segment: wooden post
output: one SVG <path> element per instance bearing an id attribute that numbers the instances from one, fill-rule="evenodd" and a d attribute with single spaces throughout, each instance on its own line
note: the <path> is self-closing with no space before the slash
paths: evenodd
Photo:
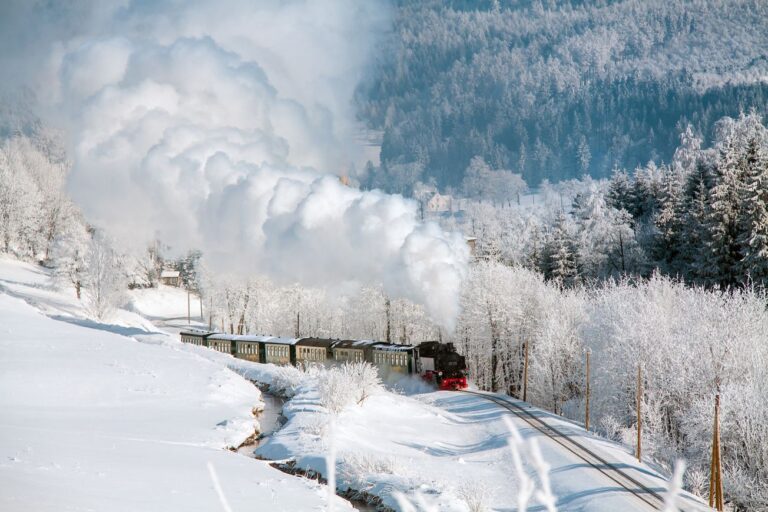
<path id="1" fill-rule="evenodd" d="M 640 364 L 638 364 L 637 373 L 637 382 L 636 389 L 637 393 L 636 400 L 637 428 L 637 435 L 636 456 L 639 462 L 641 461 L 642 453 L 642 378 L 642 368 Z"/>
<path id="2" fill-rule="evenodd" d="M 722 465 L 720 455 L 720 431 L 719 426 L 720 396 L 718 393 L 715 397 L 715 409 L 713 433 L 711 466 L 710 485 L 709 506 L 715 508 L 719 511 L 724 510 L 724 503 L 722 477 Z"/>
<path id="3" fill-rule="evenodd" d="M 589 429 L 590 415 L 590 358 L 591 350 L 587 347 L 586 354 L 586 396 L 585 419 L 585 428 L 588 432 Z"/>
<path id="4" fill-rule="evenodd" d="M 524 356 L 523 390 L 523 401 L 527 401 L 528 376 L 529 356 L 529 343 L 526 339 L 525 345 Z"/>
<path id="5" fill-rule="evenodd" d="M 391 329 L 391 306 L 390 299 L 387 297 L 385 300 L 386 322 L 386 334 L 385 339 L 387 343 L 391 343 L 391 336 L 392 338 Z"/>

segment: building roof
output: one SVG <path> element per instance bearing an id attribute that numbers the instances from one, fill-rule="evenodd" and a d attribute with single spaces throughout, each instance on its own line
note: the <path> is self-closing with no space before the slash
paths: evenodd
<path id="1" fill-rule="evenodd" d="M 177 278 L 181 275 L 179 271 L 171 270 L 162 270 L 161 273 L 160 277 L 163 278 Z"/>

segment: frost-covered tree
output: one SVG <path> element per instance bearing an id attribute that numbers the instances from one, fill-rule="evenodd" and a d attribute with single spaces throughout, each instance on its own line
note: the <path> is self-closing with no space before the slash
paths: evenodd
<path id="1" fill-rule="evenodd" d="M 746 177 L 747 169 L 742 154 L 740 134 L 731 121 L 725 121 L 722 129 L 725 133 L 724 138 L 717 149 L 718 155 L 715 167 L 715 183 L 709 192 L 709 207 L 704 222 L 705 236 L 700 266 L 700 278 L 708 285 L 716 285 L 726 288 L 740 283 L 739 269 L 741 257 L 739 241 L 744 235 L 741 231 L 744 226 L 741 220 L 742 210 L 741 199 Z"/>
<path id="2" fill-rule="evenodd" d="M 82 297 L 82 288 L 87 276 L 90 246 L 93 230 L 88 228 L 83 222 L 76 222 L 72 221 L 66 228 L 54 241 L 51 254 L 55 273 L 58 277 L 74 287 L 76 297 L 79 301 Z"/>
<path id="3" fill-rule="evenodd" d="M 555 223 L 544 247 L 542 261 L 542 270 L 546 277 L 562 286 L 570 287 L 574 286 L 580 282 L 580 273 L 577 246 L 570 231 L 567 218 L 564 214 L 560 214 Z"/>
<path id="4" fill-rule="evenodd" d="M 768 285 L 768 139 L 763 128 L 762 133 L 756 133 L 748 140 L 744 162 L 746 167 L 741 197 L 742 224 L 739 241 L 741 259 L 739 273 L 744 281 L 748 280 L 762 286 Z"/>
<path id="5" fill-rule="evenodd" d="M 86 290 L 86 302 L 89 312 L 96 318 L 100 320 L 106 319 L 122 301 L 125 288 L 124 277 L 121 269 L 119 256 L 113 248 L 109 240 L 101 233 L 96 231 L 93 235 L 88 247 L 88 252 L 85 259 L 85 273 L 83 283 Z"/>

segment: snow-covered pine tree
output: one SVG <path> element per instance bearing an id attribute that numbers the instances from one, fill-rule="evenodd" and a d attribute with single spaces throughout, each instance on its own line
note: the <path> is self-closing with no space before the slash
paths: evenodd
<path id="1" fill-rule="evenodd" d="M 636 220 L 647 221 L 651 219 L 659 209 L 663 189 L 662 178 L 664 172 L 652 160 L 644 167 L 638 168 L 635 173 L 635 177 L 633 185 L 629 212 L 630 212 Z"/>
<path id="2" fill-rule="evenodd" d="M 741 250 L 740 274 L 745 281 L 748 279 L 759 286 L 764 287 L 768 284 L 768 138 L 766 134 L 767 130 L 761 126 L 761 130 L 749 137 L 743 161 L 746 173 L 741 196 L 742 203 L 741 232 L 738 242 Z"/>
<path id="3" fill-rule="evenodd" d="M 543 272 L 546 278 L 566 287 L 572 287 L 579 283 L 580 275 L 576 244 L 568 229 L 566 216 L 561 212 L 556 219 L 550 235 L 543 250 Z"/>
<path id="4" fill-rule="evenodd" d="M 703 255 L 705 239 L 708 237 L 704 223 L 709 207 L 709 191 L 714 184 L 714 158 L 711 151 L 700 155 L 693 170 L 686 179 L 683 202 L 683 230 L 681 240 L 681 246 L 678 252 L 678 261 L 676 266 L 682 269 L 680 277 L 688 281 L 700 281 L 703 274 L 703 268 L 704 260 Z"/>
<path id="5" fill-rule="evenodd" d="M 615 169 L 611 178 L 607 194 L 608 204 L 614 208 L 627 210 L 632 214 L 632 182 L 626 170 L 622 169 Z"/>
<path id="6" fill-rule="evenodd" d="M 680 252 L 682 248 L 685 228 L 685 186 L 688 176 L 685 170 L 674 165 L 665 168 L 662 180 L 662 192 L 660 200 L 660 208 L 653 220 L 656 230 L 653 238 L 652 255 L 655 264 L 666 273 L 674 275 L 680 275 L 685 271 L 685 267 L 681 264 Z"/>
<path id="7" fill-rule="evenodd" d="M 741 148 L 743 144 L 738 130 L 728 130 L 718 148 L 715 170 L 715 183 L 709 192 L 709 205 L 704 221 L 706 235 L 699 265 L 700 277 L 705 285 L 727 288 L 734 286 L 740 282 L 740 266 L 741 254 L 739 241 L 742 237 L 741 214 L 741 196 L 744 185 L 745 171 Z"/>

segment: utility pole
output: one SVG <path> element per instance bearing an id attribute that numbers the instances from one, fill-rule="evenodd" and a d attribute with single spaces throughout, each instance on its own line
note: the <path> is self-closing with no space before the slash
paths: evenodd
<path id="1" fill-rule="evenodd" d="M 709 506 L 715 508 L 719 511 L 724 511 L 724 506 L 722 475 L 722 467 L 720 455 L 720 427 L 719 423 L 720 401 L 719 392 L 715 397 L 715 408 L 713 434 L 710 485 Z"/>
<path id="2" fill-rule="evenodd" d="M 202 294 L 198 291 L 199 300 L 200 314 L 200 319 L 202 323 L 204 321 L 203 308 L 203 299 Z"/>
<path id="3" fill-rule="evenodd" d="M 528 375 L 529 357 L 529 343 L 526 339 L 524 350 L 524 361 L 523 384 L 523 401 L 527 402 Z"/>
<path id="4" fill-rule="evenodd" d="M 386 322 L 386 342 L 391 344 L 391 303 L 389 298 L 387 297 L 385 300 Z"/>
<path id="5" fill-rule="evenodd" d="M 637 434 L 636 457 L 641 463 L 642 449 L 642 412 L 641 408 L 642 404 L 642 368 L 640 363 L 638 363 L 637 374 L 637 383 L 636 388 L 637 392 L 636 401 L 637 423 Z"/>
<path id="6" fill-rule="evenodd" d="M 590 359 L 591 349 L 587 348 L 585 352 L 586 352 L 586 396 L 585 419 L 585 428 L 588 432 L 589 428 L 590 418 Z"/>
<path id="7" fill-rule="evenodd" d="M 212 315 L 213 311 L 212 304 L 212 295 L 209 299 L 209 330 L 212 330 Z"/>
<path id="8" fill-rule="evenodd" d="M 187 290 L 188 306 L 188 325 L 191 325 L 191 299 L 190 294 L 191 296 L 189 289 Z"/>

